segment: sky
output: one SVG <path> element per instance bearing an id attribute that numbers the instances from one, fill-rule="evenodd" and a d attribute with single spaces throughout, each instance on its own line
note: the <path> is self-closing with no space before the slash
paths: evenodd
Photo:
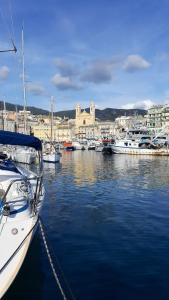
<path id="1" fill-rule="evenodd" d="M 46 109 L 50 108 L 50 97 L 54 95 L 55 103 L 55 110 L 61 110 L 74 109 L 76 104 L 80 103 L 83 108 L 88 107 L 91 101 L 95 102 L 97 108 L 102 109 L 109 107 L 116 108 L 148 108 L 154 104 L 169 103 L 169 0 L 56 0 L 0 0 L 0 50 L 12 49 L 11 38 L 13 39 L 18 50 L 16 54 L 12 52 L 0 53 L 0 99 L 17 104 L 23 104 L 22 71 L 21 38 L 21 31 L 24 23 L 24 49 L 27 104 Z"/>

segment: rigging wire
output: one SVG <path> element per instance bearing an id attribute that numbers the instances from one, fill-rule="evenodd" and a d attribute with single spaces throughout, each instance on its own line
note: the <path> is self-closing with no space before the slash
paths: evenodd
<path id="1" fill-rule="evenodd" d="M 15 40 L 15 34 L 14 25 L 13 12 L 12 5 L 10 0 L 8 0 L 9 11 L 11 23 L 11 31 L 14 42 Z"/>
<path id="2" fill-rule="evenodd" d="M 3 10 L 1 5 L 0 10 L 0 14 L 4 28 L 12 44 L 13 48 L 14 49 L 5 50 L 1 50 L 0 52 L 10 52 L 14 51 L 16 53 L 17 51 L 14 41 L 15 40 L 14 35 L 14 24 L 13 20 L 12 7 L 10 3 L 8 1 L 9 6 L 10 22 L 11 23 L 10 26 L 8 22 L 7 21 L 7 14 L 6 16 Z"/>

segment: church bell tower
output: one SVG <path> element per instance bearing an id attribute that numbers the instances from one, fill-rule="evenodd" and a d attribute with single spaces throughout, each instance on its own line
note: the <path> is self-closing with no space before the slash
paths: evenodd
<path id="1" fill-rule="evenodd" d="M 90 116 L 91 114 L 93 125 L 95 122 L 95 106 L 94 102 L 91 102 L 90 107 Z"/>
<path id="2" fill-rule="evenodd" d="M 80 116 L 81 110 L 81 108 L 79 104 L 77 104 L 76 107 L 76 119 Z"/>

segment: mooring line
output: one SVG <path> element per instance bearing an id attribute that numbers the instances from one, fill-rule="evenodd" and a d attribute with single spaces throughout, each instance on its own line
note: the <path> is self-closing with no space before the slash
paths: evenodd
<path id="1" fill-rule="evenodd" d="M 56 272 L 52 258 L 48 247 L 47 242 L 43 228 L 43 226 L 40 218 L 39 220 L 39 224 L 42 237 L 45 248 L 47 255 L 50 265 L 51 269 L 55 279 L 57 285 L 64 300 L 68 300 L 61 285 L 60 281 Z"/>

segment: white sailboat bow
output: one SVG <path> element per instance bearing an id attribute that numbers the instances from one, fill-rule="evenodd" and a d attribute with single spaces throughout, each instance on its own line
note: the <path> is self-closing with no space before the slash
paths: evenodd
<path id="1" fill-rule="evenodd" d="M 1 160 L 0 163 L 0 250 L 0 300 L 8 289 L 15 278 L 22 264 L 28 250 L 32 238 L 38 223 L 39 212 L 44 198 L 44 189 L 42 181 L 42 168 L 40 168 L 40 173 L 37 175 L 29 171 L 16 167 L 13 162 Z M 37 150 L 39 155 L 39 161 L 42 167 L 41 143 L 37 138 L 16 133 L 0 131 L 0 140 L 1 144 L 5 144 L 5 143 L 13 145 L 18 144 L 24 146 L 30 146 Z"/>

